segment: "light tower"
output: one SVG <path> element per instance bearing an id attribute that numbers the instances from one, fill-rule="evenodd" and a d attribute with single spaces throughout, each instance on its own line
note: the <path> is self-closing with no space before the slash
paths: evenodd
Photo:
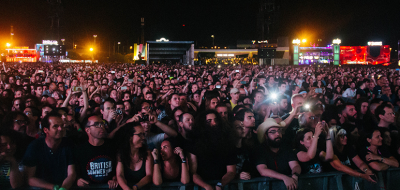
<path id="1" fill-rule="evenodd" d="M 11 42 L 12 43 L 13 43 L 13 39 L 14 33 L 13 26 L 11 26 L 10 38 Z"/>
<path id="2" fill-rule="evenodd" d="M 293 65 L 299 65 L 299 51 L 300 41 L 299 39 L 295 39 L 292 41 L 293 45 Z"/>
<path id="3" fill-rule="evenodd" d="M 145 43 L 144 36 L 144 18 L 141 18 L 141 42 L 139 43 L 144 44 Z"/>
<path id="4" fill-rule="evenodd" d="M 93 35 L 94 39 L 94 45 L 96 45 L 96 41 L 97 35 Z"/>
<path id="5" fill-rule="evenodd" d="M 333 56 L 334 56 L 333 60 L 333 64 L 335 65 L 339 65 L 340 59 L 340 47 L 341 41 L 338 37 L 337 39 L 334 39 L 333 42 Z"/>

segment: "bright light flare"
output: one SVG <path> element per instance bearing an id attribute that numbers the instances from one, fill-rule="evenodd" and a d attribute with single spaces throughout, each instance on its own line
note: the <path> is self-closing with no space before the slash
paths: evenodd
<path id="1" fill-rule="evenodd" d="M 12 45 L 10 43 L 6 43 L 6 46 L 9 47 Z"/>
<path id="2" fill-rule="evenodd" d="M 305 39 L 303 39 L 302 42 L 304 43 L 308 40 Z"/>
<path id="3" fill-rule="evenodd" d="M 94 49 L 92 48 L 88 49 L 92 52 Z"/>
<path id="4" fill-rule="evenodd" d="M 277 99 L 277 97 L 278 97 L 276 93 L 272 93 L 271 96 L 272 99 Z"/>
<path id="5" fill-rule="evenodd" d="M 304 108 L 305 107 L 307 109 L 311 108 L 310 107 L 310 105 L 309 104 L 305 104 Z"/>

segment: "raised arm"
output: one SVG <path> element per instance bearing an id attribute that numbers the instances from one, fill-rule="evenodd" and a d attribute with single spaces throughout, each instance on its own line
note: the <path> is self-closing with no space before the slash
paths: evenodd
<path id="1" fill-rule="evenodd" d="M 150 115 L 149 117 L 151 125 L 152 124 L 154 124 L 164 132 L 167 136 L 167 137 L 164 138 L 170 137 L 174 137 L 177 136 L 178 133 L 172 128 L 157 120 L 157 116 L 153 115 Z"/>
<path id="2" fill-rule="evenodd" d="M 312 137 L 312 141 L 311 145 L 307 151 L 308 152 L 301 151 L 297 153 L 297 156 L 300 162 L 307 162 L 314 158 L 316 154 L 318 141 L 320 135 L 322 130 L 322 123 L 318 123 L 315 129 L 315 133 L 313 139 Z"/>
<path id="3" fill-rule="evenodd" d="M 161 170 L 159 162 L 158 150 L 156 147 L 152 152 L 152 157 L 154 161 L 153 174 L 152 178 L 154 185 L 158 186 L 162 184 L 163 183 L 162 178 Z"/>
<path id="4" fill-rule="evenodd" d="M 81 87 L 82 87 L 83 96 L 84 104 L 83 110 L 81 111 L 80 120 L 82 122 L 84 118 L 85 118 L 87 114 L 87 110 L 89 109 L 89 102 L 87 94 L 87 84 L 85 83 L 83 83 Z"/>

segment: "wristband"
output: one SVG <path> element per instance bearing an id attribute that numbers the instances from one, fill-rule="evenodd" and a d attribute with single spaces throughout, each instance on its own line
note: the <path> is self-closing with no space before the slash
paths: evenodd
<path id="1" fill-rule="evenodd" d="M 184 157 L 182 160 L 182 163 L 186 163 L 186 159 Z"/>
<path id="2" fill-rule="evenodd" d="M 59 190 L 59 185 L 54 185 L 53 190 Z"/>
<path id="3" fill-rule="evenodd" d="M 299 177 L 299 174 L 295 173 L 291 174 L 293 175 L 297 175 L 295 176 Z"/>
<path id="4" fill-rule="evenodd" d="M 326 140 L 331 140 L 331 138 L 327 138 Z"/>
<path id="5" fill-rule="evenodd" d="M 136 189 L 139 189 L 137 185 L 133 185 L 133 187 L 136 187 Z"/>
<path id="6" fill-rule="evenodd" d="M 383 162 L 384 158 L 382 156 L 381 158 L 381 162 Z"/>
<path id="7" fill-rule="evenodd" d="M 221 182 L 219 182 L 215 185 L 222 188 L 223 187 Z"/>
<path id="8" fill-rule="evenodd" d="M 158 160 L 154 160 L 154 165 L 156 164 L 160 164 L 158 162 Z"/>

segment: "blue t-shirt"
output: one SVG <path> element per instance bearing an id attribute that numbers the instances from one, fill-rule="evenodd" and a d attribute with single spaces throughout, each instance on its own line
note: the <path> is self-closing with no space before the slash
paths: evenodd
<path id="1" fill-rule="evenodd" d="M 51 150 L 47 145 L 44 137 L 35 140 L 29 145 L 22 161 L 22 165 L 29 167 L 36 167 L 35 177 L 36 177 L 50 183 L 61 185 L 68 175 L 68 166 L 75 164 L 73 152 L 73 144 L 68 138 L 63 138 L 59 146 L 56 150 Z"/>

